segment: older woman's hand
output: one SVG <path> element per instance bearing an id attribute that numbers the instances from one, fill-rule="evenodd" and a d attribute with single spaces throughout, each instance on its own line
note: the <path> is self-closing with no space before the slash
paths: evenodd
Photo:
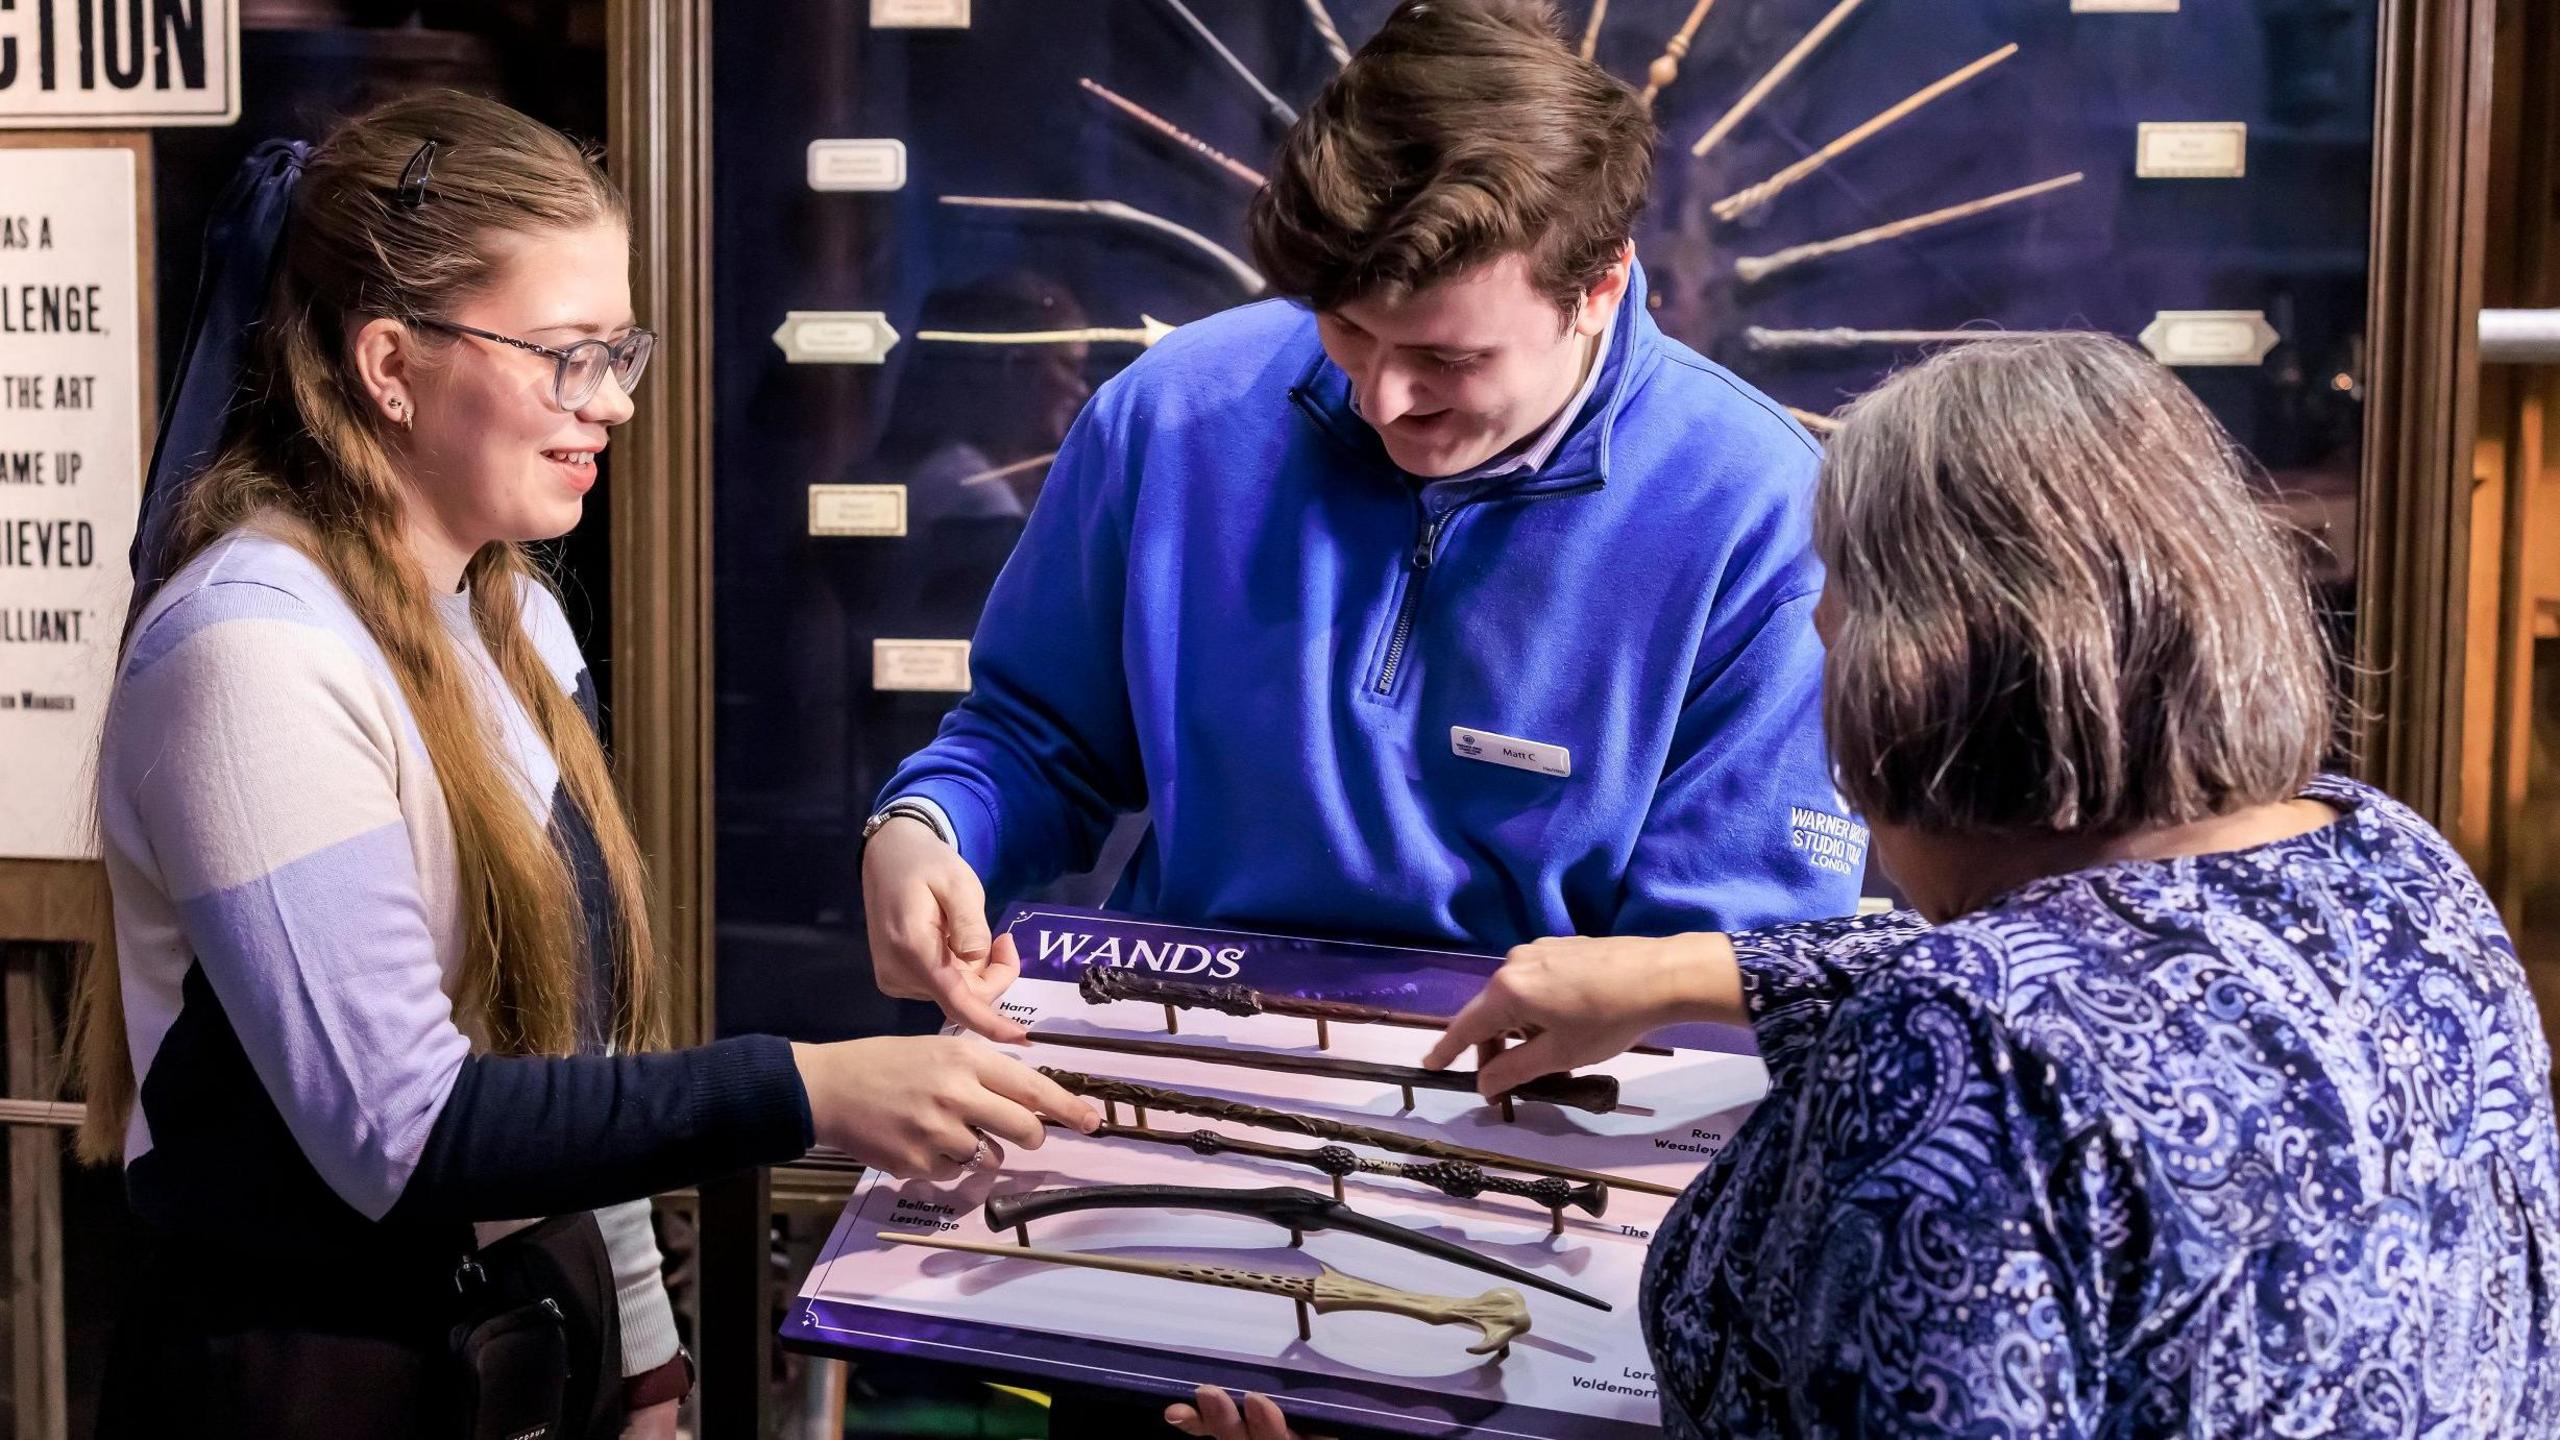
<path id="1" fill-rule="evenodd" d="M 1738 967 L 1729 939 L 1721 934 L 1703 933 L 1664 938 L 1555 937 L 1515 948 L 1486 987 L 1461 1010 L 1422 1062 L 1427 1068 L 1442 1069 L 1473 1045 L 1499 1046 L 1506 1037 L 1525 1036 L 1525 1041 L 1491 1056 L 1479 1070 L 1479 1090 L 1488 1100 L 1537 1077 L 1603 1061 L 1623 1052 L 1648 1032 L 1666 1025 L 1706 1020 L 1740 1023 L 1744 1017 Z"/>
<path id="2" fill-rule="evenodd" d="M 1204 1385 L 1197 1388 L 1194 1405 L 1173 1404 L 1165 1412 L 1165 1422 L 1187 1435 L 1215 1440 L 1318 1440 L 1291 1430 L 1276 1403 L 1259 1393 L 1246 1393 L 1241 1412 L 1233 1398 L 1221 1388 Z"/>

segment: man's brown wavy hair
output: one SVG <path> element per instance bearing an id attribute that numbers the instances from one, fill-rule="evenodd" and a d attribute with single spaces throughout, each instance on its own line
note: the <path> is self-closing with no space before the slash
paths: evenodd
<path id="1" fill-rule="evenodd" d="M 1321 311 L 1364 298 L 1395 299 L 1513 253 L 1527 256 L 1536 287 L 1567 312 L 1621 255 L 1648 193 L 1656 131 L 1648 109 L 1630 88 L 1577 56 L 1561 40 L 1555 8 L 1544 0 L 1406 0 L 1292 127 L 1249 213 L 1250 248 L 1275 290 Z"/>

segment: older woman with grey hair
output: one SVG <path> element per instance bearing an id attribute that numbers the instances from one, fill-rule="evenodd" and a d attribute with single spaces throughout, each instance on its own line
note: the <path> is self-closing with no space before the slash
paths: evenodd
<path id="1" fill-rule="evenodd" d="M 1664 1022 L 1720 1018 L 1756 1029 L 1771 1093 L 1658 1230 L 1643 1309 L 1673 1435 L 2545 1436 L 2560 1433 L 2560 1184 L 2547 1051 L 2513 946 L 2476 879 L 2426 822 L 2370 787 L 2317 772 L 2332 726 L 2328 669 L 2292 551 L 2252 500 L 2231 443 L 2178 381 L 2119 342 L 2078 337 L 1984 343 L 1938 355 L 1862 400 L 1829 451 L 1816 532 L 1828 568 L 1826 717 L 1838 781 L 1915 910 L 1728 936 L 1546 940 L 1520 949 L 1435 1051 L 1435 1064 L 1505 1033 L 1531 1036 L 1483 1068 L 1487 1092 L 1608 1056 Z"/>
<path id="2" fill-rule="evenodd" d="M 1656 1233 L 1643 1307 L 1671 1435 L 2553 1435 L 2560 1430 L 2560 1183 L 2547 1051 L 2507 930 L 2443 836 L 2379 791 L 2316 771 L 2331 731 L 2327 671 L 2291 552 L 2251 501 L 2230 442 L 2180 383 L 2120 342 L 2075 335 L 1951 350 L 1866 396 L 1829 452 L 1815 536 L 1827 562 L 1825 707 L 1838 777 L 1917 911 L 1739 934 L 1525 944 L 1434 1050 L 1434 1064 L 1501 1034 L 1529 1037 L 1485 1066 L 1485 1093 L 1612 1055 L 1667 1021 L 1744 1020 L 1759 1034 L 1770 1094 Z M 1273 1404 L 1206 1391 L 1169 1418 L 1195 1435 L 1280 1436 Z"/>
<path id="3" fill-rule="evenodd" d="M 1481 1069 L 1486 1094 L 1615 1054 L 1655 1027 L 1703 1019 L 1755 1028 L 1771 1093 L 1658 1228 L 1642 1304 L 1669 1433 L 1688 1436 L 2560 1436 L 2560 1164 L 2546 1047 L 2514 948 L 2477 880 L 2429 825 L 2373 788 L 2317 772 L 2333 724 L 2327 664 L 2292 550 L 2250 497 L 2234 447 L 2179 381 L 2119 342 L 2088 336 L 1991 341 L 1940 354 L 1859 402 L 1829 452 L 1817 508 L 1827 727 L 1838 781 L 1914 910 L 1732 935 L 1544 940 L 1518 950 L 1430 1056 L 1525 1034 Z M 1264 1439 L 1282 1433 L 1272 1404 L 1207 1392 L 1169 1417 L 1191 1433 Z"/>

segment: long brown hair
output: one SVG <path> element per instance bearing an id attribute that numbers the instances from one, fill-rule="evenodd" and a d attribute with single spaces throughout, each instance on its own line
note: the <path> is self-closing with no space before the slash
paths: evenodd
<path id="1" fill-rule="evenodd" d="M 588 968 L 578 891 L 565 859 L 514 783 L 419 566 L 405 547 L 405 484 L 348 356 L 345 335 L 374 316 L 411 322 L 422 344 L 445 343 L 415 321 L 437 317 L 500 279 L 499 237 L 626 223 L 621 198 L 592 160 L 565 136 L 506 107 L 456 92 L 400 98 L 343 124 L 312 152 L 295 195 L 252 360 L 247 396 L 218 455 L 178 512 L 160 573 L 169 574 L 225 533 L 262 516 L 330 575 L 384 654 L 415 717 L 452 822 L 465 941 L 456 1012 L 494 1051 L 557 1055 L 575 1051 Z M 475 627 L 546 744 L 600 843 L 612 897 L 615 989 L 612 1037 L 625 1050 L 665 1044 L 667 997 L 648 920 L 642 860 L 596 734 L 537 653 L 520 620 L 522 586 L 548 583 L 518 544 L 493 542 L 465 568 Z M 117 1157 L 137 1089 L 111 950 L 100 949 L 85 966 L 75 995 L 72 1058 L 89 1106 L 79 1150 L 94 1162 Z M 404 169 L 430 139 L 438 145 L 423 203 L 401 194 Z"/>

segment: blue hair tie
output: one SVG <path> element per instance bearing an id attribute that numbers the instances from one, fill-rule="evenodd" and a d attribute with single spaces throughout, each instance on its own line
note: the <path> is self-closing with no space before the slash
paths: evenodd
<path id="1" fill-rule="evenodd" d="M 206 231 L 198 290 L 143 488 L 142 508 L 131 558 L 136 612 L 167 577 L 162 568 L 175 515 L 210 463 L 244 384 L 253 335 L 263 316 L 280 238 L 310 148 L 305 142 L 269 140 L 251 152 L 220 199 Z"/>

